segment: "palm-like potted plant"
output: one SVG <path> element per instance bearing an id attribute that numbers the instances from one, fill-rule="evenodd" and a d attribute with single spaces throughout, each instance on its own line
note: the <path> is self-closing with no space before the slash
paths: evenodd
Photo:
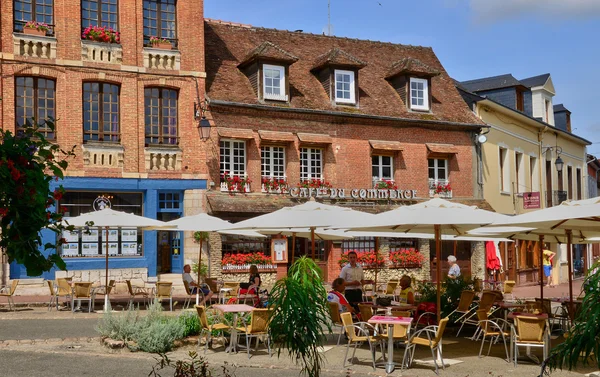
<path id="1" fill-rule="evenodd" d="M 50 29 L 49 25 L 46 24 L 41 22 L 33 21 L 28 21 L 25 25 L 23 29 L 23 33 L 26 34 L 40 36 L 46 36 L 47 33 Z"/>
<path id="2" fill-rule="evenodd" d="M 160 49 L 171 50 L 172 49 L 172 45 L 170 41 L 166 39 L 152 36 L 151 38 L 150 36 L 150 45 L 154 48 Z"/>

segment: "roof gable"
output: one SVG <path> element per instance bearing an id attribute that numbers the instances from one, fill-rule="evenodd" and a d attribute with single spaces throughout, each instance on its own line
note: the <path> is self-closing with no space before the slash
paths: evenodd
<path id="1" fill-rule="evenodd" d="M 242 67 L 252 63 L 253 62 L 258 59 L 262 59 L 278 61 L 283 63 L 290 64 L 297 62 L 298 58 L 275 44 L 269 41 L 265 41 L 251 51 L 247 55 L 238 66 Z"/>
<path id="2" fill-rule="evenodd" d="M 540 87 L 545 90 L 554 95 L 556 94 L 550 73 L 540 75 L 536 76 L 527 78 L 520 80 L 524 85 L 532 89 Z"/>
<path id="3" fill-rule="evenodd" d="M 505 74 L 503 75 L 483 78 L 472 80 L 464 81 L 460 82 L 461 86 L 468 91 L 473 92 L 477 92 L 489 90 L 505 88 L 510 87 L 520 86 L 524 85 L 511 74 Z"/>
<path id="4" fill-rule="evenodd" d="M 313 70 L 318 70 L 328 65 L 332 65 L 344 67 L 360 69 L 366 66 L 367 63 L 344 51 L 339 48 L 335 47 L 326 53 L 322 55 L 317 58 Z"/>
<path id="5" fill-rule="evenodd" d="M 391 68 L 386 77 L 386 79 L 399 75 L 404 74 L 414 74 L 422 76 L 430 77 L 439 75 L 441 73 L 435 69 L 430 67 L 426 64 L 415 58 L 406 57 L 392 64 Z"/>

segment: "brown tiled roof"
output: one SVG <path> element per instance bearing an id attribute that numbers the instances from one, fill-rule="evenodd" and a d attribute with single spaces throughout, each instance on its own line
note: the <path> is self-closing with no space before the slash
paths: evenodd
<path id="1" fill-rule="evenodd" d="M 297 138 L 290 132 L 271 131 L 259 130 L 258 132 L 260 139 L 264 141 L 275 142 L 294 142 Z"/>
<path id="2" fill-rule="evenodd" d="M 470 124 L 484 124 L 472 112 L 459 94 L 452 81 L 435 55 L 431 48 L 335 37 L 254 27 L 207 20 L 205 26 L 206 87 L 209 99 L 238 103 L 255 105 L 260 103 L 248 78 L 239 70 L 238 66 L 256 46 L 268 41 L 299 58 L 289 69 L 290 103 L 285 106 L 291 109 L 304 109 L 328 111 L 349 111 L 353 113 L 365 115 L 385 116 L 406 119 L 456 122 Z M 319 58 L 336 48 L 368 64 L 359 71 L 359 106 L 349 109 L 345 107 L 337 107 L 333 104 L 316 76 L 311 72 Z M 432 113 L 421 113 L 409 111 L 398 94 L 385 78 L 393 64 L 405 58 L 414 58 L 441 73 L 431 79 L 432 103 Z M 271 107 L 278 104 L 266 104 Z"/>
<path id="3" fill-rule="evenodd" d="M 296 62 L 299 59 L 275 44 L 269 41 L 265 41 L 251 51 L 242 61 L 239 65 L 241 67 L 246 65 L 257 59 L 261 58 L 266 59 L 278 61 L 289 64 Z"/>
<path id="4" fill-rule="evenodd" d="M 392 66 L 386 77 L 386 78 L 390 78 L 402 74 L 416 74 L 422 76 L 427 76 L 432 77 L 440 74 L 440 72 L 417 59 L 408 57 L 400 60 L 392 64 Z"/>
<path id="5" fill-rule="evenodd" d="M 444 154 L 456 154 L 458 153 L 458 149 L 455 145 L 449 144 L 426 143 L 426 146 L 429 151 L 433 153 Z"/>
<path id="6" fill-rule="evenodd" d="M 344 51 L 336 47 L 334 47 L 326 53 L 322 55 L 317 58 L 313 70 L 318 70 L 323 67 L 328 65 L 332 65 L 348 67 L 356 68 L 360 69 L 366 66 L 367 63 Z"/>
<path id="7" fill-rule="evenodd" d="M 219 136 L 224 138 L 247 139 L 254 139 L 253 133 L 251 129 L 246 129 L 228 128 L 218 127 L 217 130 Z"/>
<path id="8" fill-rule="evenodd" d="M 298 133 L 297 135 L 299 140 L 303 143 L 316 144 L 332 144 L 333 140 L 331 136 L 326 134 L 320 134 L 302 133 Z"/>
<path id="9" fill-rule="evenodd" d="M 372 148 L 376 150 L 397 151 L 402 151 L 405 149 L 404 148 L 403 144 L 397 141 L 393 141 L 373 140 L 369 140 L 369 142 Z"/>

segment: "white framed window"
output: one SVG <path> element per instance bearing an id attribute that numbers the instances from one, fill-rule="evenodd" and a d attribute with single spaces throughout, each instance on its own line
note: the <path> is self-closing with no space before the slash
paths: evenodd
<path id="1" fill-rule="evenodd" d="M 372 155 L 372 180 L 377 181 L 385 179 L 388 180 L 393 180 L 393 158 L 390 156 L 376 155 Z"/>
<path id="2" fill-rule="evenodd" d="M 428 159 L 429 177 L 430 181 L 438 182 L 442 183 L 442 181 L 448 181 L 448 159 Z"/>
<path id="3" fill-rule="evenodd" d="M 323 150 L 316 148 L 300 148 L 300 176 L 301 180 L 318 179 L 323 179 L 323 167 L 322 154 Z"/>
<path id="4" fill-rule="evenodd" d="M 500 147 L 499 150 L 499 173 L 500 191 L 506 193 L 510 192 L 510 170 L 508 164 L 508 150 L 504 148 Z"/>
<path id="5" fill-rule="evenodd" d="M 246 175 L 246 142 L 241 140 L 220 140 L 220 173 L 222 177 L 226 174 L 230 176 L 238 176 L 242 177 Z"/>
<path id="6" fill-rule="evenodd" d="M 515 167 L 516 177 L 515 181 L 516 185 L 516 193 L 522 193 L 528 190 L 527 188 L 525 180 L 524 161 L 523 157 L 523 153 L 515 152 Z"/>
<path id="7" fill-rule="evenodd" d="M 276 146 L 262 146 L 261 149 L 261 177 L 278 178 L 285 178 L 285 148 Z"/>
<path id="8" fill-rule="evenodd" d="M 284 101 L 289 100 L 286 94 L 285 75 L 285 69 L 283 66 L 279 66 L 264 64 L 263 67 L 263 98 L 271 100 Z"/>
<path id="9" fill-rule="evenodd" d="M 536 192 L 540 191 L 539 182 L 539 173 L 538 160 L 536 157 L 530 156 L 530 184 L 531 186 L 530 191 L 532 192 Z"/>
<path id="10" fill-rule="evenodd" d="M 429 103 L 428 82 L 426 79 L 414 78 L 410 78 L 410 108 L 416 110 L 429 110 Z"/>
<path id="11" fill-rule="evenodd" d="M 339 103 L 348 103 L 355 104 L 355 76 L 353 71 L 341 70 L 334 70 L 335 82 L 335 101 Z"/>

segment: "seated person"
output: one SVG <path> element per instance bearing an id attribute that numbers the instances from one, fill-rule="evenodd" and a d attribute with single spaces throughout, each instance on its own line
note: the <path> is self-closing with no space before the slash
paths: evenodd
<path id="1" fill-rule="evenodd" d="M 210 289 L 208 285 L 204 284 L 200 285 L 194 280 L 190 274 L 191 270 L 191 266 L 187 263 L 184 267 L 184 272 L 182 275 L 182 280 L 187 282 L 191 293 L 196 294 L 199 290 L 204 294 L 204 298 L 199 305 L 205 305 L 206 302 L 210 300 L 213 295 L 213 293 Z"/>
<path id="2" fill-rule="evenodd" d="M 410 276 L 406 275 L 403 275 L 400 281 L 399 303 L 406 303 L 414 306 L 414 291 L 411 285 L 412 280 Z"/>
<path id="3" fill-rule="evenodd" d="M 344 293 L 345 289 L 345 280 L 342 278 L 336 278 L 332 283 L 332 290 L 328 294 L 326 299 L 330 302 L 335 302 L 338 304 L 340 313 L 348 312 L 355 313 L 354 309 L 347 300 L 343 293 Z"/>
<path id="4" fill-rule="evenodd" d="M 248 283 L 240 283 L 240 287 L 239 294 L 242 295 L 255 295 L 257 296 L 254 301 L 255 306 L 260 303 L 259 297 L 259 289 L 262 282 L 256 265 L 250 265 L 250 275 Z"/>

